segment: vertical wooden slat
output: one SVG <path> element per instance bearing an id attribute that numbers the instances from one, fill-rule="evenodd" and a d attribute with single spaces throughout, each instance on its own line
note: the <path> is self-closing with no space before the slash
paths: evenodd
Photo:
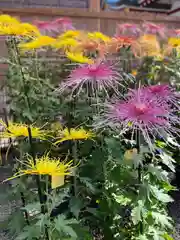
<path id="1" fill-rule="evenodd" d="M 100 0 L 89 0 L 89 11 L 92 12 L 97 12 L 97 13 L 101 11 L 101 9 Z M 97 18 L 97 31 L 101 31 L 101 19 L 99 18 Z"/>
<path id="2" fill-rule="evenodd" d="M 100 10 L 100 0 L 89 0 L 89 11 L 91 11 L 100 12 L 101 8 Z"/>

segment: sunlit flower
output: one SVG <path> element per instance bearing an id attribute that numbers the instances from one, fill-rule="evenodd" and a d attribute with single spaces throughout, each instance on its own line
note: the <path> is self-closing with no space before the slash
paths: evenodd
<path id="1" fill-rule="evenodd" d="M 48 36 L 41 36 L 29 42 L 25 43 L 21 43 L 20 42 L 19 47 L 25 50 L 28 50 L 40 48 L 50 46 L 55 43 L 56 39 Z"/>
<path id="2" fill-rule="evenodd" d="M 89 32 L 88 35 L 89 38 L 95 40 L 100 40 L 104 42 L 108 42 L 112 39 L 111 38 L 105 35 L 100 32 Z"/>
<path id="3" fill-rule="evenodd" d="M 93 62 L 93 60 L 85 56 L 84 56 L 82 52 L 72 52 L 66 51 L 66 54 L 67 58 L 71 60 L 72 61 L 79 63 L 85 63 L 92 64 Z"/>
<path id="4" fill-rule="evenodd" d="M 165 140 L 168 134 L 172 134 L 176 131 L 174 125 L 179 121 L 173 114 L 171 108 L 168 108 L 166 103 L 162 104 L 162 102 L 155 98 L 150 99 L 148 94 L 143 89 L 139 88 L 137 91 L 133 90 L 134 94 L 128 96 L 126 100 L 116 100 L 112 103 L 105 104 L 105 111 L 104 116 L 100 119 L 94 124 L 96 128 L 108 126 L 116 131 L 120 134 L 123 134 L 127 132 L 132 132 L 132 139 L 137 132 L 137 130 L 140 131 L 144 139 L 150 147 L 152 147 L 152 143 L 157 136 L 161 137 Z"/>
<path id="5" fill-rule="evenodd" d="M 0 137 L 3 138 L 10 138 L 27 137 L 29 136 L 28 129 L 28 125 L 19 123 L 14 123 L 10 121 L 9 120 L 8 125 L 7 127 L 6 123 L 2 121 L 4 120 L 0 120 L 0 124 L 4 127 L 4 131 L 0 133 Z M 31 133 L 33 138 L 42 139 L 40 140 L 45 140 L 47 137 L 47 133 L 46 131 L 32 125 L 30 126 L 31 130 Z"/>
<path id="6" fill-rule="evenodd" d="M 142 35 L 138 40 L 139 46 L 140 46 L 139 51 L 140 49 L 139 56 L 152 56 L 152 57 L 154 56 L 161 55 L 161 50 L 160 45 L 156 36 L 154 35 L 148 34 L 144 34 L 146 35 Z"/>
<path id="7" fill-rule="evenodd" d="M 94 134 L 94 133 L 90 131 L 88 131 L 82 128 L 70 128 L 72 129 L 65 128 L 64 130 L 60 131 L 60 137 L 61 137 L 57 142 L 56 140 L 55 144 L 61 143 L 68 140 L 84 140 L 91 139 L 96 136 Z"/>
<path id="8" fill-rule="evenodd" d="M 51 158 L 47 155 L 44 156 L 40 157 L 41 158 L 36 157 L 35 162 L 34 159 L 31 157 L 29 157 L 27 161 L 28 162 L 21 162 L 22 166 L 23 164 L 25 168 L 24 169 L 20 169 L 15 175 L 5 180 L 4 182 L 7 181 L 14 179 L 21 176 L 28 175 L 48 175 L 52 177 L 52 188 L 56 188 L 57 187 L 63 185 L 64 181 L 64 176 L 72 175 L 73 171 L 73 169 L 77 166 L 73 166 L 73 160 L 69 161 L 70 162 L 64 161 L 59 160 L 61 159 Z M 57 181 L 58 179 L 58 183 L 57 185 Z"/>
<path id="9" fill-rule="evenodd" d="M 66 81 L 62 83 L 60 87 L 60 91 L 64 91 L 70 88 L 72 92 L 72 95 L 76 90 L 76 94 L 79 94 L 83 89 L 84 86 L 88 90 L 93 91 L 93 95 L 97 91 L 103 90 L 105 93 L 109 93 L 106 91 L 109 89 L 113 89 L 116 93 L 119 85 L 120 86 L 121 85 L 120 80 L 122 80 L 122 76 L 111 66 L 105 63 L 94 63 L 96 64 L 87 65 L 87 64 L 79 66 L 79 67 L 73 70 L 72 71 L 69 77 Z"/>
<path id="10" fill-rule="evenodd" d="M 166 29 L 164 25 L 159 25 L 149 22 L 145 22 L 143 25 L 144 31 L 148 34 L 159 34 L 159 36 L 164 37 L 165 35 L 165 33 Z"/>

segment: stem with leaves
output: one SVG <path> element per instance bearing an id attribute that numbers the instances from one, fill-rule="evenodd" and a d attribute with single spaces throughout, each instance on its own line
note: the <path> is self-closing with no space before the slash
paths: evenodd
<path id="1" fill-rule="evenodd" d="M 41 183 L 39 175 L 35 175 L 37 187 L 38 187 L 38 193 L 39 199 L 41 206 L 41 212 L 44 214 L 46 214 L 47 210 L 46 205 L 46 201 L 44 201 L 44 198 L 41 187 Z M 28 126 L 29 143 L 30 144 L 31 154 L 33 161 L 34 165 L 36 165 L 36 159 L 33 143 L 32 135 L 30 126 Z M 49 240 L 49 235 L 47 226 L 45 226 L 45 231 L 46 239 Z"/>

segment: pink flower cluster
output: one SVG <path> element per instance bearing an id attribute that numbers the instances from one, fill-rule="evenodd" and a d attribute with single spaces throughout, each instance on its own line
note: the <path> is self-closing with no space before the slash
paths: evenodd
<path id="1" fill-rule="evenodd" d="M 95 124 L 101 127 L 108 126 L 117 130 L 120 134 L 124 132 L 131 131 L 133 137 L 137 130 L 141 132 L 144 139 L 151 147 L 154 138 L 160 137 L 166 139 L 167 135 L 171 135 L 180 132 L 176 126 L 179 120 L 175 112 L 179 110 L 178 103 L 179 100 L 174 91 L 170 87 L 169 85 L 154 85 L 156 86 L 143 87 L 136 90 L 130 90 L 125 100 L 116 100 L 113 102 L 105 105 L 106 109 L 104 115 L 100 121 Z"/>

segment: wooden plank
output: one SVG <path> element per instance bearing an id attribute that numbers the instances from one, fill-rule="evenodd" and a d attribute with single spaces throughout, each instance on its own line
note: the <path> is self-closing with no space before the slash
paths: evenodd
<path id="1" fill-rule="evenodd" d="M 100 0 L 89 0 L 89 11 L 91 11 L 100 12 L 101 8 L 100 7 Z"/>
<path id="2" fill-rule="evenodd" d="M 8 14 L 18 16 L 40 16 L 38 17 L 45 16 L 49 16 L 54 17 L 63 16 L 79 18 L 103 19 L 122 20 L 128 22 L 129 20 L 137 22 L 144 21 L 144 20 L 149 21 L 165 23 L 179 23 L 180 21 L 180 17 L 170 17 L 166 15 L 164 16 L 159 15 L 161 14 L 149 14 L 145 13 L 140 14 L 138 11 L 138 15 L 136 12 L 131 13 L 131 12 L 127 14 L 128 13 L 113 11 L 106 12 L 104 11 L 97 12 L 93 11 L 89 11 L 86 9 L 78 9 L 72 8 L 74 9 L 66 8 L 16 8 L 12 9 L 6 8 L 0 8 L 0 12 L 6 14 Z"/>

